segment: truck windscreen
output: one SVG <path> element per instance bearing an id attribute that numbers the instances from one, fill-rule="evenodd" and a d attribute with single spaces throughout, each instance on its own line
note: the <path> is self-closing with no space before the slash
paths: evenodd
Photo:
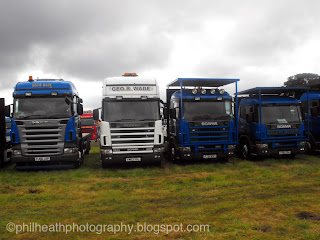
<path id="1" fill-rule="evenodd" d="M 68 105 L 65 101 L 65 98 L 19 98 L 14 100 L 14 110 L 13 119 L 44 119 L 65 118 L 70 118 L 72 115 L 72 104 Z"/>
<path id="2" fill-rule="evenodd" d="M 232 112 L 231 101 L 225 101 L 223 102 L 184 102 L 183 105 L 184 105 L 183 110 L 183 119 L 187 121 L 216 120 L 221 120 L 228 119 L 232 116 Z"/>
<path id="3" fill-rule="evenodd" d="M 296 122 L 302 122 L 301 117 L 300 106 L 296 105 L 264 105 L 266 106 L 262 106 L 262 116 L 261 114 L 263 124 L 282 124 Z"/>
<path id="4" fill-rule="evenodd" d="M 81 118 L 81 125 L 84 126 L 91 126 L 95 125 L 95 121 L 93 119 L 87 118 Z"/>
<path id="5" fill-rule="evenodd" d="M 119 101 L 104 101 L 103 104 L 104 121 L 114 122 L 119 121 L 137 121 L 150 120 L 154 121 L 160 119 L 159 101 L 130 101 L 123 100 Z"/>

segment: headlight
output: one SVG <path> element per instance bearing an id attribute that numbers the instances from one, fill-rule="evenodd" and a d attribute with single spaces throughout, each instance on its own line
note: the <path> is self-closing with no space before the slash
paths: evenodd
<path id="1" fill-rule="evenodd" d="M 225 93 L 225 90 L 224 89 L 220 89 L 219 92 L 221 95 Z"/>
<path id="2" fill-rule="evenodd" d="M 299 143 L 300 147 L 305 147 L 306 143 L 305 141 L 302 141 Z"/>
<path id="3" fill-rule="evenodd" d="M 163 152 L 163 148 L 154 148 L 154 153 L 159 153 Z"/>
<path id="4" fill-rule="evenodd" d="M 216 90 L 215 89 L 211 89 L 210 93 L 213 94 L 217 93 L 216 92 Z"/>
<path id="5" fill-rule="evenodd" d="M 197 94 L 197 89 L 195 87 L 192 91 L 192 94 Z"/>
<path id="6" fill-rule="evenodd" d="M 14 155 L 21 155 L 21 150 L 13 150 L 12 153 Z"/>
<path id="7" fill-rule="evenodd" d="M 201 94 L 204 94 L 202 95 L 206 94 L 206 89 L 201 89 Z"/>
<path id="8" fill-rule="evenodd" d="M 77 148 L 64 148 L 64 153 L 76 153 L 77 152 Z"/>
<path id="9" fill-rule="evenodd" d="M 261 148 L 260 149 L 264 148 L 268 148 L 268 144 L 256 144 L 257 148 Z"/>
<path id="10" fill-rule="evenodd" d="M 191 147 L 183 147 L 180 149 L 184 152 L 190 152 L 191 151 Z"/>
<path id="11" fill-rule="evenodd" d="M 112 149 L 101 149 L 101 154 L 112 154 Z"/>
<path id="12" fill-rule="evenodd" d="M 236 146 L 237 145 L 228 145 L 227 148 L 229 150 L 234 150 Z"/>

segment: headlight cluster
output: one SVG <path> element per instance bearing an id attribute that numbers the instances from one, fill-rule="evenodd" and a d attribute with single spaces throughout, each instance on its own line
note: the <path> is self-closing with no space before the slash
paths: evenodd
<path id="1" fill-rule="evenodd" d="M 76 153 L 78 151 L 77 148 L 64 148 L 64 153 Z"/>
<path id="2" fill-rule="evenodd" d="M 101 149 L 101 154 L 112 154 L 112 149 Z"/>
<path id="3" fill-rule="evenodd" d="M 266 148 L 268 148 L 268 144 L 256 144 L 257 148 L 261 149 Z"/>
<path id="4" fill-rule="evenodd" d="M 163 148 L 154 148 L 154 153 L 159 153 L 163 152 Z"/>

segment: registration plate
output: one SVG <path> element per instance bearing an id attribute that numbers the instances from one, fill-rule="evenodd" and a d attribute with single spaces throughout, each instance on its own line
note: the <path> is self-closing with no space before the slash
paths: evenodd
<path id="1" fill-rule="evenodd" d="M 291 151 L 279 151 L 279 155 L 284 155 L 291 154 Z"/>
<path id="2" fill-rule="evenodd" d="M 141 161 L 141 158 L 139 157 L 135 158 L 126 158 L 126 162 L 134 162 Z"/>
<path id="3" fill-rule="evenodd" d="M 203 155 L 203 157 L 204 159 L 217 158 L 217 154 L 213 154 L 209 155 Z"/>
<path id="4" fill-rule="evenodd" d="M 50 161 L 50 157 L 35 157 L 35 161 Z"/>

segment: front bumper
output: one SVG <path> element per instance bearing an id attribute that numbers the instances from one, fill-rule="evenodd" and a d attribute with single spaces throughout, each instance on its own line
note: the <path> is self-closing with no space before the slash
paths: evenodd
<path id="1" fill-rule="evenodd" d="M 193 152 L 183 152 L 179 150 L 178 151 L 176 157 L 177 160 L 206 160 L 217 161 L 221 159 L 227 159 L 233 157 L 234 157 L 234 152 L 214 151 L 198 151 L 197 153 Z"/>
<path id="2" fill-rule="evenodd" d="M 37 164 L 46 165 L 70 163 L 74 163 L 78 161 L 79 160 L 79 156 L 78 153 L 67 153 L 69 154 L 64 154 L 52 156 L 50 156 L 50 160 L 48 161 L 36 161 L 34 157 L 19 155 L 11 155 L 11 161 L 14 163 L 22 163 L 33 164 L 31 163 Z"/>
<path id="3" fill-rule="evenodd" d="M 101 156 L 102 164 L 107 165 L 123 164 L 136 163 L 160 163 L 163 159 L 163 153 L 149 153 L 145 154 L 101 154 Z"/>
<path id="4" fill-rule="evenodd" d="M 281 156 L 290 155 L 294 155 L 298 154 L 306 152 L 305 151 L 305 147 L 304 150 L 300 150 L 300 148 L 266 148 L 262 149 L 254 148 L 252 153 L 258 156 L 277 156 L 277 155 Z"/>

